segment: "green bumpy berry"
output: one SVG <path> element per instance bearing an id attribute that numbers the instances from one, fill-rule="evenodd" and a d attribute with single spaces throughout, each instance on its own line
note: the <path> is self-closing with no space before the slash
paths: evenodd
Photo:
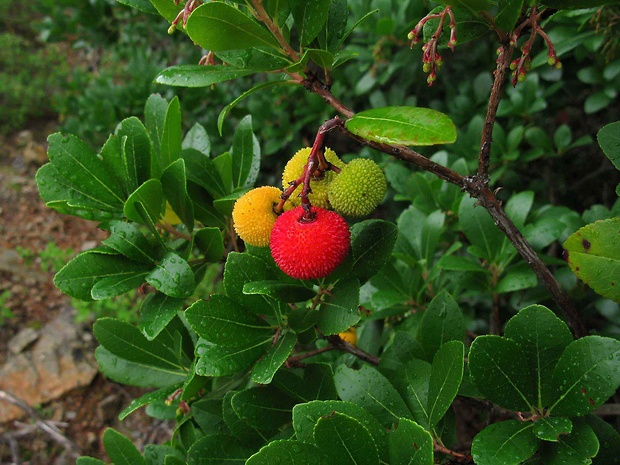
<path id="1" fill-rule="evenodd" d="M 387 187 L 386 179 L 382 170 L 372 159 L 357 158 L 347 164 L 331 183 L 328 190 L 329 201 L 335 211 L 345 216 L 352 217 L 362 217 L 371 213 L 381 202 L 385 195 Z"/>
<path id="2" fill-rule="evenodd" d="M 265 247 L 269 245 L 269 239 L 274 225 L 278 217 L 274 211 L 274 207 L 279 203 L 282 192 L 280 189 L 270 186 L 263 186 L 249 191 L 236 201 L 233 208 L 232 214 L 234 229 L 242 240 L 250 245 L 260 247 Z"/>
<path id="3" fill-rule="evenodd" d="M 311 147 L 307 147 L 299 150 L 287 163 L 282 174 L 282 183 L 284 189 L 288 188 L 291 181 L 294 181 L 302 175 L 309 156 L 311 152 Z M 312 192 L 308 196 L 312 205 L 322 208 L 331 209 L 328 199 L 328 186 L 336 176 L 336 172 L 329 170 L 322 179 L 316 179 L 312 178 L 310 185 Z M 344 168 L 345 163 L 339 159 L 335 152 L 329 148 L 325 148 L 325 156 L 326 160 L 340 169 Z M 302 188 L 301 184 L 291 195 L 289 199 L 294 206 L 299 206 L 301 203 L 300 195 Z"/>

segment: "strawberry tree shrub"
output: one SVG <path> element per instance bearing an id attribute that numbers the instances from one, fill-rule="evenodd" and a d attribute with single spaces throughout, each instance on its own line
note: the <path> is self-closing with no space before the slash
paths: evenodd
<path id="1" fill-rule="evenodd" d="M 257 73 L 265 80 L 232 99 L 218 114 L 219 131 L 234 127 L 230 149 L 214 151 L 208 131 L 198 123 L 184 132 L 179 99 L 152 95 L 145 104 L 144 119 L 125 118 L 96 152 L 74 135 L 54 134 L 49 137 L 49 162 L 36 174 L 40 195 L 51 208 L 97 222 L 110 234 L 98 247 L 82 252 L 56 274 L 55 283 L 64 293 L 86 301 L 107 299 L 138 288 L 144 296 L 136 325 L 106 317 L 95 321 L 96 357 L 103 373 L 114 381 L 152 389 L 122 410 L 120 420 L 143 407 L 156 416 L 177 418 L 173 435 L 166 444 L 148 444 L 140 452 L 129 439 L 108 428 L 102 444 L 114 464 L 425 464 L 442 463 L 515 464 L 617 463 L 620 458 L 620 435 L 602 415 L 617 410 L 613 397 L 620 384 L 620 341 L 616 338 L 620 292 L 620 202 L 592 206 L 584 214 L 540 200 L 540 192 L 514 182 L 521 175 L 514 166 L 562 154 L 590 142 L 561 127 L 550 136 L 528 120 L 546 109 L 538 74 L 555 73 L 561 88 L 563 63 L 572 59 L 554 24 L 601 17 L 605 1 L 461 0 L 429 9 L 417 2 L 379 2 L 378 14 L 367 2 L 338 0 L 225 2 L 221 1 L 124 0 L 140 10 L 156 11 L 169 21 L 169 33 L 185 34 L 207 52 L 199 64 L 182 64 L 161 71 L 157 82 L 179 86 L 207 87 Z M 421 58 L 411 75 L 397 77 L 430 86 L 429 97 L 457 78 L 444 72 L 463 44 L 497 49 L 494 63 L 480 59 L 489 74 L 463 87 L 487 85 L 474 102 L 451 101 L 445 112 L 416 104 L 396 88 L 386 104 L 353 110 L 342 99 L 348 92 L 337 83 L 358 78 L 354 60 L 364 53 L 353 30 L 371 20 L 376 33 L 393 32 L 408 24 L 401 38 L 388 38 L 401 59 Z M 277 174 L 261 150 L 262 130 L 249 115 L 225 126 L 228 115 L 247 97 L 296 87 L 320 97 L 329 116 L 312 128 L 312 146 L 294 148 Z M 620 122 L 611 122 L 597 132 L 597 157 L 619 168 Z M 217 264 L 221 264 L 221 287 L 208 295 L 196 296 L 196 288 Z M 354 92 L 372 89 L 372 72 L 359 79 Z M 609 319 L 605 326 L 591 325 L 595 311 Z M 503 181 L 514 183 L 507 196 L 497 198 Z M 81 457 L 78 464 L 103 463 L 95 458 Z M 466 117 L 466 105 L 481 109 Z M 336 153 L 346 139 L 349 152 Z"/>

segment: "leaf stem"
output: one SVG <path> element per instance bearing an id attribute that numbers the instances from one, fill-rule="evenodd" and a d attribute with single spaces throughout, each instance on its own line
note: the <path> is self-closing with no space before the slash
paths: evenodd
<path id="1" fill-rule="evenodd" d="M 360 359 L 375 366 L 379 365 L 380 358 L 372 355 L 364 351 L 344 340 L 338 335 L 333 335 L 325 337 L 332 345 L 334 349 L 350 353 Z"/>
<path id="2" fill-rule="evenodd" d="M 284 37 L 280 28 L 272 19 L 264 8 L 262 0 L 250 0 L 253 7 L 252 13 L 256 19 L 263 23 L 268 28 L 283 50 L 291 59 L 295 63 L 299 61 L 299 57 L 297 53 L 290 45 Z"/>

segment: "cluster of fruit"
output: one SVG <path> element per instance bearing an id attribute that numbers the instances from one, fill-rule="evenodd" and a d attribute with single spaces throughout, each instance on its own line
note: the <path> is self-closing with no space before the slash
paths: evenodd
<path id="1" fill-rule="evenodd" d="M 288 275 L 297 279 L 318 279 L 329 275 L 347 256 L 350 246 L 350 228 L 343 216 L 354 218 L 369 215 L 384 198 L 387 186 L 385 177 L 380 167 L 372 160 L 359 158 L 345 164 L 329 147 L 320 155 L 326 170 L 315 168 L 312 173 L 307 173 L 312 149 L 308 147 L 298 151 L 285 166 L 282 177 L 284 192 L 279 188 L 267 186 L 252 189 L 237 200 L 232 213 L 235 231 L 249 245 L 260 247 L 269 247 L 276 264 Z"/>

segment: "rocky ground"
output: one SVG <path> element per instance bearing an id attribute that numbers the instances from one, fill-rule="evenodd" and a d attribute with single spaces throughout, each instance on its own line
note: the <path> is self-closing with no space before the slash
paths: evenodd
<path id="1" fill-rule="evenodd" d="M 38 195 L 34 178 L 37 168 L 46 162 L 45 137 L 54 130 L 49 124 L 0 139 L 0 464 L 74 464 L 76 455 L 89 455 L 105 459 L 100 439 L 106 427 L 113 426 L 132 438 L 138 444 L 169 438 L 169 424 L 147 417 L 142 411 L 132 415 L 120 424 L 116 415 L 140 392 L 111 382 L 98 373 L 93 354 L 96 343 L 91 332 L 92 322 L 77 323 L 70 299 L 55 288 L 52 281 L 54 273 L 40 255 L 50 243 L 62 250 L 71 249 L 78 251 L 92 247 L 106 235 L 95 223 L 56 213 L 45 206 Z"/>

